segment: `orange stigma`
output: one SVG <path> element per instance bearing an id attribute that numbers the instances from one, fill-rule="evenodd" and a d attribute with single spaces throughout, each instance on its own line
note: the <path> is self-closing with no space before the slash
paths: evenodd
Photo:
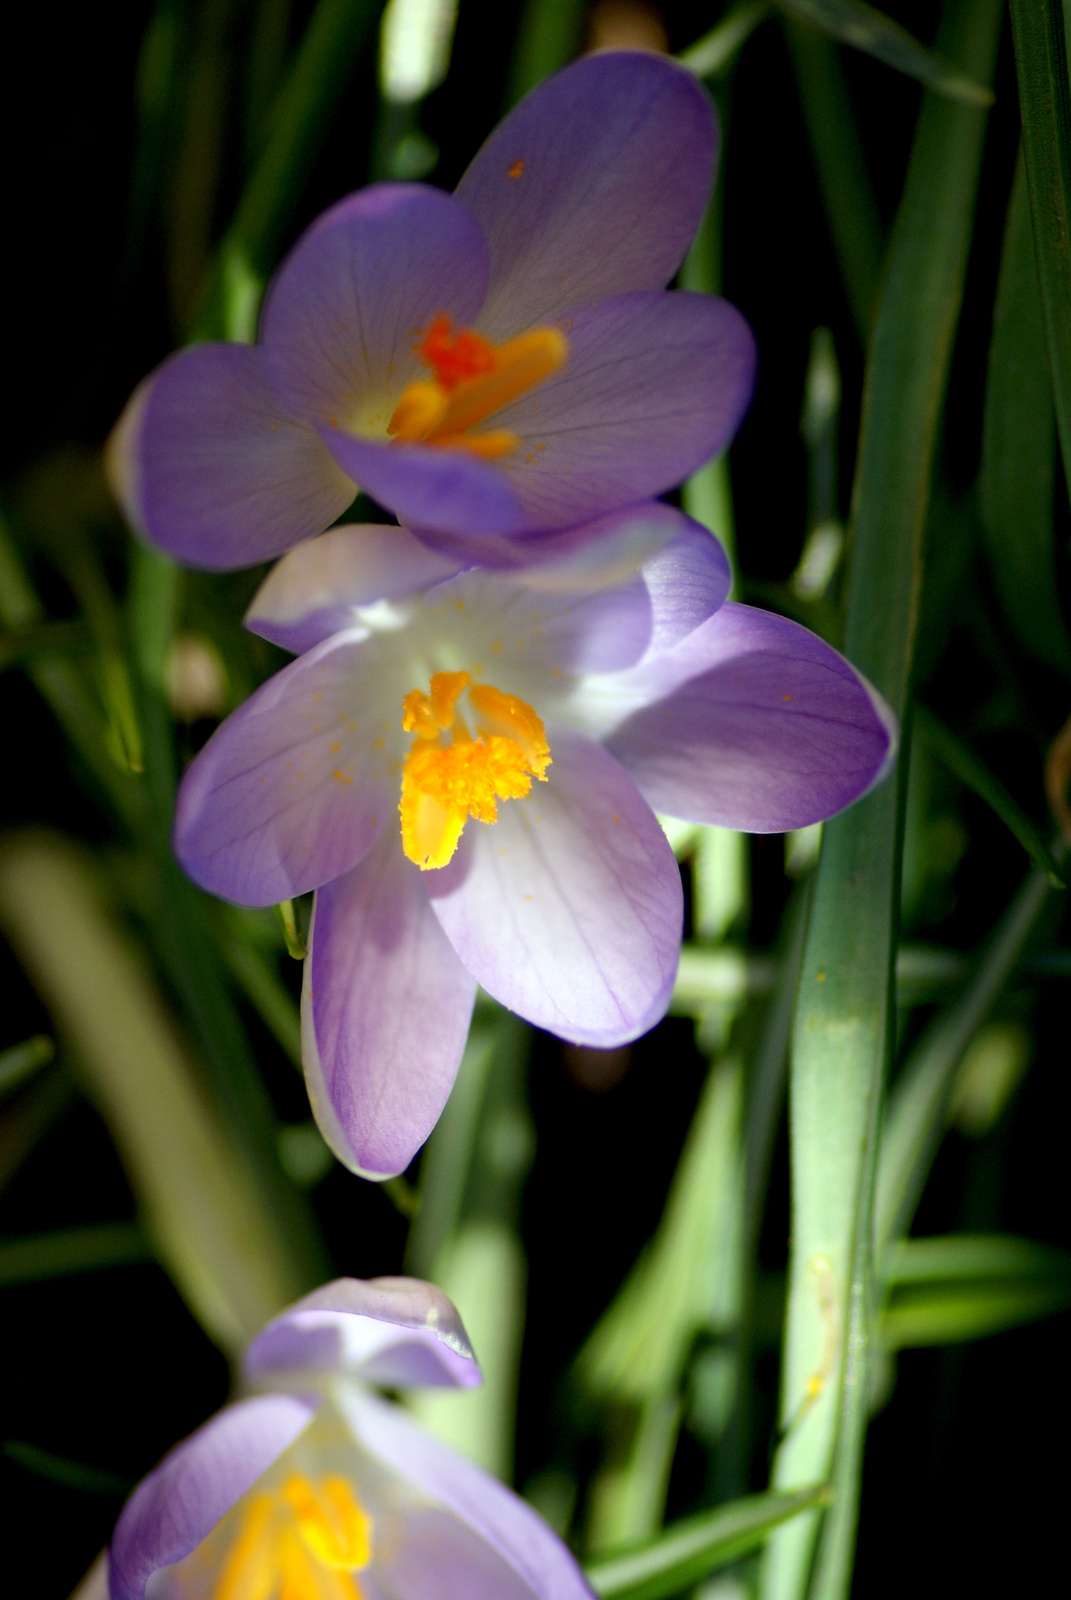
<path id="1" fill-rule="evenodd" d="M 295 1472 L 277 1489 L 254 1495 L 245 1507 L 236 1536 L 228 1552 L 212 1594 L 212 1600 L 332 1600 L 363 1600 L 363 1592 L 352 1573 L 369 1565 L 372 1558 L 372 1523 L 346 1478 L 329 1474 L 315 1483 Z"/>
<path id="2" fill-rule="evenodd" d="M 403 698 L 403 729 L 416 735 L 403 769 L 400 811 L 404 854 L 424 871 L 443 867 L 452 859 L 468 817 L 490 824 L 497 820 L 497 801 L 526 797 L 534 777 L 543 782 L 551 759 L 543 722 L 526 702 L 489 685 L 473 685 L 469 672 L 434 672 L 427 691 L 412 690 Z M 465 691 L 476 731 L 475 737 L 456 705 Z"/>
<path id="3" fill-rule="evenodd" d="M 407 385 L 388 424 L 388 432 L 397 443 L 413 443 L 461 449 L 486 459 L 497 459 L 515 450 L 519 441 L 515 434 L 505 429 L 474 431 L 487 419 L 550 377 L 565 362 L 569 344 L 558 328 L 539 327 L 498 346 L 469 328 L 453 332 L 450 315 L 439 313 L 416 348 L 423 361 L 430 367 L 434 377 Z"/>

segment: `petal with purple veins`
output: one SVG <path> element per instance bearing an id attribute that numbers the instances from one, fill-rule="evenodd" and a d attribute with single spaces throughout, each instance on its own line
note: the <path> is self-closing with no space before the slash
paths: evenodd
<path id="1" fill-rule="evenodd" d="M 755 832 L 788 831 L 829 817 L 857 799 L 886 774 L 896 749 L 895 722 L 886 704 L 844 657 L 808 630 L 778 615 L 731 603 L 669 653 L 645 662 L 606 688 L 625 702 L 635 695 L 634 706 L 606 742 L 654 808 L 670 816 Z"/>
<path id="2" fill-rule="evenodd" d="M 475 995 L 475 982 L 458 958 L 429 906 L 425 875 L 403 856 L 395 812 L 376 847 L 358 866 L 319 891 L 314 912 L 302 1005 L 303 1053 L 310 1098 L 322 1134 L 341 1162 L 366 1177 L 383 1178 L 404 1171 L 435 1125 L 451 1089 L 465 1043 Z"/>
<path id="3" fill-rule="evenodd" d="M 343 427 L 324 426 L 319 430 L 324 443 L 342 470 L 353 477 L 370 496 L 408 524 L 423 529 L 430 544 L 436 532 L 494 535 L 513 533 L 526 527 L 525 513 L 510 481 L 501 468 L 461 449 L 432 447 L 418 444 L 397 445 L 376 439 L 361 437 Z"/>
<path id="4" fill-rule="evenodd" d="M 241 344 L 205 344 L 181 351 L 164 362 L 134 393 L 113 435 L 107 456 L 112 484 L 131 521 L 147 539 L 181 560 L 206 569 L 232 568 L 263 561 L 324 530 L 352 500 L 357 489 L 312 429 L 294 420 L 280 406 L 266 384 L 261 351 Z"/>
<path id="5" fill-rule="evenodd" d="M 480 1570 L 466 1574 L 462 1553 L 445 1591 L 436 1581 L 436 1541 L 430 1536 L 406 1550 L 404 1559 L 405 1600 L 434 1600 L 437 1595 L 464 1600 L 466 1595 L 503 1595 L 505 1600 L 521 1600 L 516 1590 L 501 1581 L 512 1571 L 537 1600 L 591 1600 L 591 1593 L 577 1564 L 565 1545 L 524 1501 L 484 1471 L 426 1433 L 399 1409 L 363 1392 L 350 1390 L 339 1401 L 352 1431 L 371 1454 L 416 1485 L 464 1523 L 508 1568 L 496 1581 L 484 1562 L 485 1584 L 479 1584 Z"/>
<path id="6" fill-rule="evenodd" d="M 607 1047 L 635 1039 L 664 1015 L 676 971 L 682 926 L 682 890 L 676 861 L 652 812 L 617 762 L 597 745 L 560 727 L 548 730 L 553 758 L 546 782 L 535 783 L 528 798 L 502 804 L 494 826 L 469 825 L 451 865 L 428 876 L 434 910 L 465 965 L 496 999 L 534 1024 L 575 1042 Z"/>
<path id="7" fill-rule="evenodd" d="M 195 1549 L 254 1483 L 297 1438 L 314 1415 L 315 1407 L 293 1395 L 269 1395 L 242 1401 L 223 1410 L 173 1450 L 132 1494 L 118 1520 L 109 1552 L 110 1600 L 144 1600 L 147 1583 L 154 1571 L 178 1561 Z"/>
<path id="8" fill-rule="evenodd" d="M 482 1378 L 460 1317 L 449 1298 L 435 1286 L 418 1279 L 389 1277 L 372 1280 L 341 1279 L 311 1292 L 268 1325 L 246 1350 L 242 1369 L 250 1382 L 278 1389 L 296 1385 L 302 1393 L 313 1380 L 344 1375 L 385 1387 L 436 1386 L 475 1387 Z"/>
<path id="9" fill-rule="evenodd" d="M 468 210 L 450 195 L 421 184 L 378 184 L 345 198 L 318 218 L 296 244 L 273 279 L 260 324 L 267 378 L 278 400 L 291 414 L 311 424 L 346 427 L 358 414 L 365 429 L 384 437 L 393 407 L 404 385 L 424 371 L 415 347 L 434 314 L 445 311 L 461 324 L 471 323 L 483 300 L 488 274 L 488 251 L 481 229 Z"/>
<path id="10" fill-rule="evenodd" d="M 573 311 L 563 325 L 570 341 L 570 356 L 562 370 L 538 389 L 494 415 L 493 425 L 516 434 L 520 443 L 498 468 L 514 489 L 531 529 L 548 529 L 581 522 L 670 489 L 729 444 L 752 397 L 756 359 L 753 336 L 742 315 L 722 299 L 682 292 L 652 292 L 616 296 Z"/>
<path id="11" fill-rule="evenodd" d="M 406 529 L 389 524 L 342 525 L 296 547 L 275 564 L 255 594 L 244 619 L 246 628 L 293 652 L 307 651 L 324 639 L 354 624 L 353 608 L 412 594 L 456 573 L 460 563 L 430 549 Z"/>
<path id="12" fill-rule="evenodd" d="M 268 905 L 315 888 L 356 865 L 395 814 L 397 783 L 390 766 L 401 745 L 400 723 L 386 722 L 383 678 L 365 658 L 365 633 L 357 629 L 333 636 L 270 679 L 216 731 L 184 775 L 178 798 L 174 840 L 176 853 L 189 876 L 211 892 L 246 905 Z M 395 705 L 400 706 L 405 686 L 399 685 Z"/>
<path id="13" fill-rule="evenodd" d="M 663 287 L 676 272 L 698 228 L 712 186 L 717 134 L 710 98 L 692 76 L 663 57 L 639 52 L 606 52 L 584 58 L 540 85 L 493 132 L 462 179 L 456 193 L 480 221 L 492 250 L 492 281 L 478 326 L 498 341 L 567 308 L 617 292 Z"/>

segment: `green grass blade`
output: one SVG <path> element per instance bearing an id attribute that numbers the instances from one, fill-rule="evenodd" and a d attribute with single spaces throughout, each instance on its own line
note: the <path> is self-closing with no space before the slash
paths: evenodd
<path id="1" fill-rule="evenodd" d="M 952 1235 L 899 1241 L 887 1254 L 887 1297 L 879 1325 L 879 1338 L 886 1349 L 952 1343 L 988 1336 L 1059 1311 L 1071 1304 L 1071 1255 L 1032 1240 L 1008 1235 Z"/>
<path id="2" fill-rule="evenodd" d="M 918 704 L 914 713 L 915 726 L 920 735 L 950 771 L 987 802 L 1055 887 L 1067 887 L 1065 877 L 1043 833 L 989 768 L 930 711 Z"/>
<path id="3" fill-rule="evenodd" d="M 241 300 L 255 299 L 274 262 L 274 254 L 297 199 L 301 183 L 324 138 L 351 77 L 356 60 L 369 41 L 381 8 L 380 0 L 319 0 L 296 54 L 296 58 L 272 108 L 265 146 L 244 190 L 218 254 L 216 267 L 196 321 L 195 337 L 218 337 L 227 321 L 237 320 L 227 316 L 227 303 L 237 291 Z"/>
<path id="4" fill-rule="evenodd" d="M 862 152 L 860 137 L 836 45 L 820 31 L 788 15 L 785 20 L 785 35 L 792 61 L 829 229 L 857 331 L 863 345 L 867 345 L 877 298 L 884 247 L 881 219 Z"/>
<path id="5" fill-rule="evenodd" d="M 769 16 L 772 8 L 769 0 L 744 0 L 732 7 L 714 28 L 677 56 L 678 62 L 699 77 L 710 79 L 719 78 L 728 72 L 741 49 L 757 26 Z"/>
<path id="6" fill-rule="evenodd" d="M 571 60 L 581 46 L 586 9 L 581 0 L 528 0 L 521 19 L 510 76 L 506 105 L 512 105 L 534 87 Z"/>
<path id="7" fill-rule="evenodd" d="M 1010 0 L 1023 132 L 1023 147 L 1030 198 L 1033 233 L 1061 450 L 1066 475 L 1071 482 L 1071 89 L 1068 73 L 1062 0 Z"/>
<path id="8" fill-rule="evenodd" d="M 909 1227 L 934 1155 L 942 1136 L 956 1071 L 966 1050 L 1015 967 L 1051 892 L 1046 875 L 1034 868 L 1005 913 L 966 988 L 932 1022 L 906 1061 L 889 1102 L 882 1134 L 875 1214 L 875 1243 L 879 1255 Z"/>
<path id="9" fill-rule="evenodd" d="M 778 0 L 784 9 L 821 29 L 837 40 L 862 51 L 920 82 L 933 91 L 966 105 L 987 106 L 993 102 L 992 89 L 957 69 L 953 64 L 927 49 L 890 17 L 859 0 Z"/>
<path id="10" fill-rule="evenodd" d="M 601 1600 L 666 1600 L 705 1578 L 708 1574 L 759 1547 L 774 1528 L 802 1512 L 822 1504 L 826 1491 L 820 1487 L 805 1487 L 789 1493 L 772 1493 L 748 1497 L 672 1525 L 661 1537 L 637 1550 L 586 1567 L 587 1581 Z"/>
<path id="11" fill-rule="evenodd" d="M 979 496 L 988 563 L 1002 607 L 1021 647 L 1063 673 L 1071 673 L 1071 640 L 1060 606 L 1056 581 L 1053 503 L 1055 458 L 1055 414 L 1024 164 L 1020 157 L 1008 212 L 988 365 Z"/>
<path id="12" fill-rule="evenodd" d="M 142 1232 L 135 1223 L 120 1222 L 71 1228 L 15 1239 L 0 1239 L 0 1286 L 7 1286 L 152 1260 L 153 1253 Z"/>
<path id="13" fill-rule="evenodd" d="M 890 782 L 826 826 L 800 986 L 792 1065 L 793 1241 L 782 1410 L 785 1434 L 775 1467 L 775 1485 L 782 1489 L 836 1475 L 836 1507 L 825 1525 L 811 1592 L 815 1600 L 838 1600 L 849 1584 L 866 1413 L 871 1213 L 881 1089 L 889 1040 L 898 883 L 897 792 Z M 918 607 L 922 546 L 937 428 L 963 286 L 985 127 L 984 111 L 929 94 L 923 104 L 872 341 L 855 489 L 845 648 L 902 717 L 905 709 Z M 949 0 L 941 31 L 941 47 L 972 78 L 985 82 L 992 75 L 1001 13 L 997 0 Z M 808 1517 L 772 1539 L 764 1566 L 763 1600 L 798 1600 L 806 1583 L 816 1524 Z"/>

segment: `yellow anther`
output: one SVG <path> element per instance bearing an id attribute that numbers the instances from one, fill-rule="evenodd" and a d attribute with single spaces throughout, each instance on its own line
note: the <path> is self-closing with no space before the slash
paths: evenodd
<path id="1" fill-rule="evenodd" d="M 365 1600 L 352 1572 L 369 1565 L 372 1558 L 372 1523 L 345 1477 L 329 1474 L 314 1484 L 302 1475 L 292 1474 L 280 1488 L 252 1497 L 242 1514 L 237 1535 L 229 1550 L 212 1593 L 212 1600 Z"/>
<path id="2" fill-rule="evenodd" d="M 529 794 L 533 777 L 543 781 L 551 758 L 542 721 L 527 702 L 487 685 L 472 686 L 469 673 L 434 673 L 430 685 L 430 697 L 414 690 L 404 699 L 403 728 L 418 734 L 404 765 L 399 809 L 404 854 L 424 870 L 440 869 L 450 861 L 469 817 L 490 824 L 498 819 L 497 801 L 522 798 Z M 457 708 L 458 697 L 467 688 L 479 735 L 474 738 Z M 434 740 L 428 729 L 434 724 L 441 732 Z M 442 735 L 451 730 L 451 742 L 447 743 Z"/>
<path id="3" fill-rule="evenodd" d="M 275 1586 L 274 1535 L 275 1504 L 273 1496 L 264 1494 L 253 1497 L 245 1509 L 238 1535 L 228 1553 L 214 1591 L 213 1600 L 269 1600 Z"/>
<path id="4" fill-rule="evenodd" d="M 498 347 L 467 329 L 455 336 L 449 333 L 449 319 L 438 318 L 430 334 L 417 348 L 436 376 L 409 384 L 403 392 L 388 425 L 388 432 L 397 443 L 422 443 L 440 448 L 462 450 L 488 460 L 496 460 L 518 448 L 518 435 L 507 429 L 472 430 L 544 381 L 562 366 L 568 354 L 568 340 L 557 327 L 536 327 Z"/>
<path id="5" fill-rule="evenodd" d="M 337 1475 L 327 1476 L 314 1487 L 305 1477 L 294 1475 L 287 1480 L 282 1492 L 293 1514 L 302 1537 L 311 1552 L 327 1567 L 351 1570 L 366 1566 L 371 1558 L 371 1524 L 347 1480 Z"/>

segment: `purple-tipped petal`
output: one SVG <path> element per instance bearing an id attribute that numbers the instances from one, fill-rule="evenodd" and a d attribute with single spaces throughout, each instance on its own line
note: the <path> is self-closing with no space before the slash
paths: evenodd
<path id="1" fill-rule="evenodd" d="M 239 344 L 205 344 L 175 353 L 136 390 L 117 426 L 107 457 L 113 486 L 132 524 L 149 540 L 181 560 L 202 568 L 225 569 L 261 562 L 324 530 L 355 498 L 355 484 L 336 463 L 314 430 L 296 421 L 281 408 L 267 385 L 260 350 Z"/>
<path id="2" fill-rule="evenodd" d="M 468 1388 L 480 1385 L 482 1377 L 457 1310 L 440 1288 L 420 1280 L 399 1277 L 370 1280 L 342 1279 L 311 1292 L 267 1326 L 246 1350 L 242 1368 L 249 1381 L 276 1389 L 297 1385 L 299 1393 L 307 1390 L 311 1379 L 345 1376 L 388 1387 L 445 1386 Z"/>
<path id="3" fill-rule="evenodd" d="M 246 628 L 293 652 L 306 651 L 334 633 L 354 625 L 354 608 L 412 594 L 456 573 L 462 563 L 437 553 L 399 525 L 343 525 L 294 548 L 273 567 L 252 600 L 244 620 Z"/>
<path id="4" fill-rule="evenodd" d="M 699 225 L 712 183 L 717 136 L 710 98 L 692 76 L 663 57 L 639 52 L 609 52 L 583 58 L 534 90 L 490 136 L 461 181 L 456 194 L 476 215 L 492 248 L 492 280 L 479 326 L 496 338 L 507 337 L 566 308 L 613 293 L 664 286 L 677 270 Z"/>
<path id="5" fill-rule="evenodd" d="M 302 1007 L 304 1060 L 310 1098 L 321 1132 L 340 1161 L 365 1177 L 384 1178 L 404 1171 L 435 1125 L 450 1092 L 465 1043 L 475 995 L 475 982 L 458 958 L 430 908 L 424 876 L 404 855 L 394 809 L 377 847 L 358 866 L 319 891 L 315 906 Z"/>
<path id="6" fill-rule="evenodd" d="M 755 343 L 742 315 L 722 299 L 681 292 L 620 295 L 574 311 L 562 324 L 570 340 L 570 360 L 548 383 L 495 415 L 494 426 L 514 432 L 521 442 L 499 469 L 515 491 L 532 529 L 548 529 L 580 522 L 671 489 L 729 443 L 751 399 L 755 368 Z"/>
<path id="7" fill-rule="evenodd" d="M 175 850 L 188 875 L 211 892 L 249 906 L 273 904 L 319 886 L 356 865 L 395 814 L 397 782 L 390 765 L 402 741 L 390 723 L 381 675 L 362 659 L 363 629 L 335 635 L 272 677 L 216 731 L 188 769 L 179 790 L 174 835 Z"/>
<path id="8" fill-rule="evenodd" d="M 682 890 L 676 861 L 650 809 L 616 761 L 596 744 L 558 727 L 549 731 L 553 759 L 546 782 L 535 783 L 529 798 L 502 803 L 494 826 L 469 823 L 454 861 L 438 873 L 428 873 L 434 910 L 463 962 L 490 994 L 531 1022 L 576 1043 L 608 1046 L 632 1040 L 650 1027 L 664 1014 L 676 972 L 682 924 Z"/>
<path id="9" fill-rule="evenodd" d="M 505 1486 L 422 1430 L 398 1408 L 360 1391 L 349 1391 L 340 1401 L 353 1432 L 374 1456 L 414 1483 L 456 1516 L 508 1565 L 537 1600 L 591 1600 L 591 1593 L 571 1553 L 535 1512 Z M 434 1581 L 436 1545 L 429 1536 L 421 1548 L 407 1552 L 402 1572 L 407 1576 L 406 1600 L 433 1600 L 444 1593 L 451 1600 L 465 1600 L 465 1596 L 503 1596 L 503 1600 L 514 1600 L 514 1593 L 497 1583 L 453 1582 L 444 1590 Z M 415 1565 L 423 1557 L 423 1572 Z M 464 1579 L 464 1568 L 456 1577 Z"/>
<path id="10" fill-rule="evenodd" d="M 336 461 L 373 498 L 408 524 L 434 533 L 438 531 L 493 535 L 506 534 L 525 527 L 525 515 L 512 483 L 501 469 L 463 450 L 408 444 L 399 446 L 328 426 L 320 429 L 322 439 Z"/>
<path id="11" fill-rule="evenodd" d="M 269 1395 L 240 1402 L 220 1412 L 180 1445 L 136 1488 L 118 1519 L 109 1554 L 110 1600 L 143 1600 L 151 1574 L 189 1554 L 306 1427 L 316 1408 L 292 1395 Z"/>
<path id="12" fill-rule="evenodd" d="M 436 312 L 447 312 L 460 324 L 470 324 L 482 304 L 488 275 L 488 251 L 480 227 L 454 197 L 420 184 L 381 184 L 346 197 L 316 220 L 293 248 L 273 280 L 261 321 L 261 337 L 267 378 L 280 404 L 296 417 L 313 424 L 346 427 L 358 415 L 364 428 L 385 437 L 387 424 L 404 384 L 426 371 L 414 349 Z"/>
<path id="13" fill-rule="evenodd" d="M 732 582 L 731 567 L 722 545 L 708 530 L 690 519 L 684 517 L 678 537 L 647 559 L 641 569 L 641 576 L 649 594 L 652 611 L 652 634 L 647 654 L 653 655 L 670 649 L 718 611 L 726 601 Z"/>
<path id="14" fill-rule="evenodd" d="M 845 658 L 804 627 L 773 614 L 730 602 L 673 650 L 622 675 L 621 691 L 641 695 L 648 703 L 628 716 L 606 742 L 656 811 L 691 820 L 755 832 L 782 832 L 828 818 L 860 797 L 886 773 L 895 750 L 895 722 L 886 704 Z"/>

